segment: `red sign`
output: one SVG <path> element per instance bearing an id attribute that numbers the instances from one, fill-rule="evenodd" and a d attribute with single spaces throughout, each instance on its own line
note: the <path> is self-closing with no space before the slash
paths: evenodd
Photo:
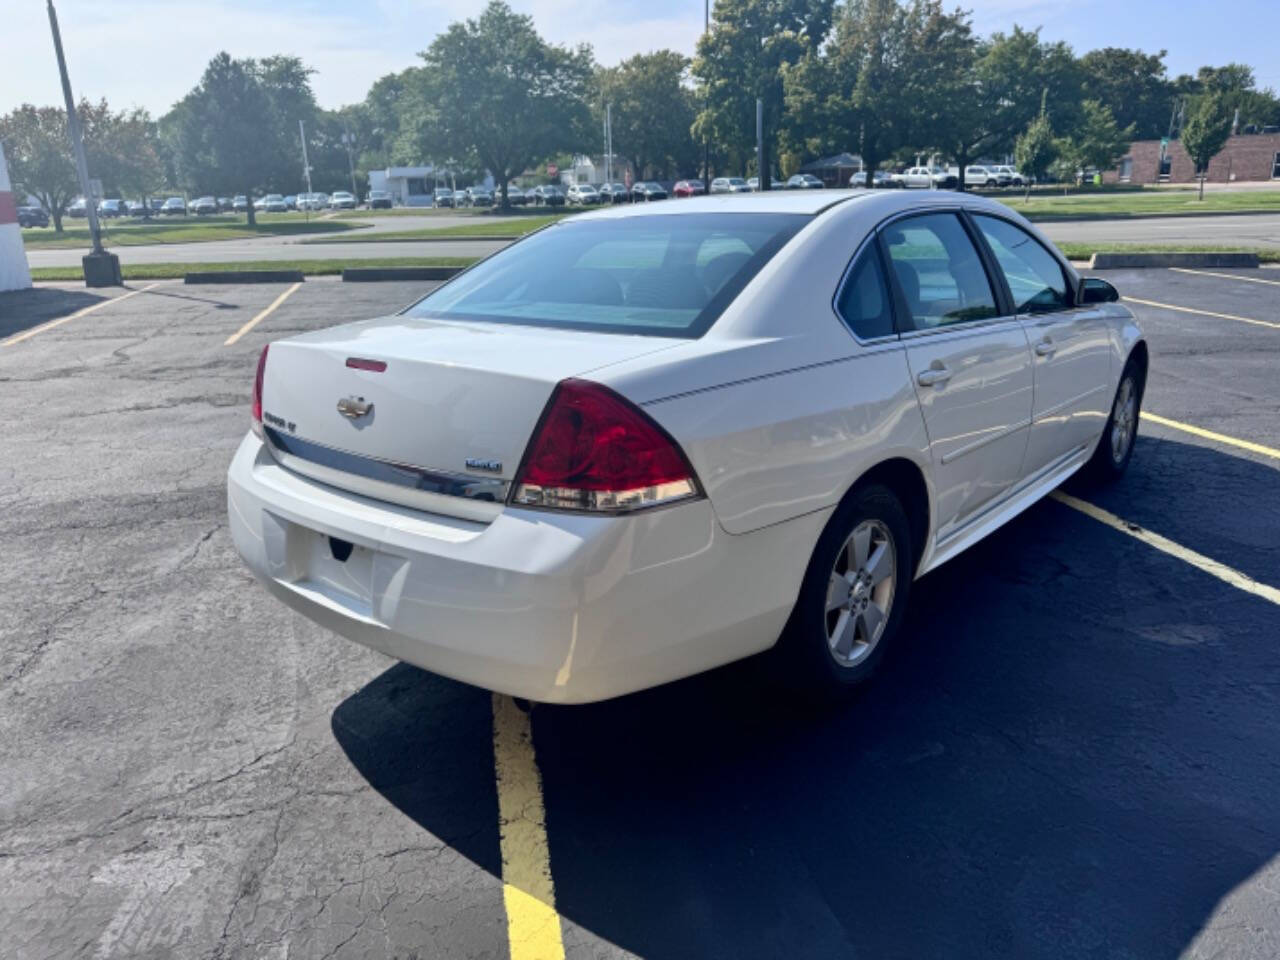
<path id="1" fill-rule="evenodd" d="M 548 163 L 547 168 L 547 172 L 548 176 L 555 177 L 558 173 L 558 165 L 552 163 Z"/>

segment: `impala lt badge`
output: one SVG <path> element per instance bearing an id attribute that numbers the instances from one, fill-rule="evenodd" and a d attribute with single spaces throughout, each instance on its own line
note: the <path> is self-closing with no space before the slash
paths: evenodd
<path id="1" fill-rule="evenodd" d="M 498 473 L 502 472 L 502 462 L 494 459 L 476 458 L 469 457 L 465 459 L 465 466 L 469 469 L 480 470 Z"/>
<path id="2" fill-rule="evenodd" d="M 337 411 L 345 417 L 352 420 L 358 419 L 371 413 L 374 405 L 371 401 L 366 401 L 361 397 L 349 396 L 339 400 L 337 404 Z"/>

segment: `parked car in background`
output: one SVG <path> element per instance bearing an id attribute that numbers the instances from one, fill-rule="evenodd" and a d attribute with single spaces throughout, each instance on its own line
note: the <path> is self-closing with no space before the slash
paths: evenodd
<path id="1" fill-rule="evenodd" d="M 297 195 L 285 195 L 284 200 L 286 207 L 289 211 L 297 211 Z"/>
<path id="2" fill-rule="evenodd" d="M 199 197 L 191 203 L 189 207 L 189 212 L 196 215 L 209 215 L 218 213 L 218 205 L 216 199 L 211 196 Z"/>
<path id="3" fill-rule="evenodd" d="M 482 186 L 472 186 L 462 192 L 464 199 L 462 205 L 468 207 L 489 207 L 493 206 L 494 200 L 493 194 L 489 189 Z"/>
<path id="4" fill-rule="evenodd" d="M 288 208 L 283 196 L 279 194 L 269 194 L 260 199 L 255 202 L 255 210 L 258 210 L 269 213 L 280 213 L 287 212 Z"/>
<path id="5" fill-rule="evenodd" d="M 331 195 L 330 204 L 333 209 L 356 209 L 357 205 L 357 201 L 355 196 L 349 192 L 343 191 L 336 191 Z"/>
<path id="6" fill-rule="evenodd" d="M 712 180 L 709 193 L 716 194 L 745 193 L 753 189 L 746 179 L 739 177 L 717 177 Z"/>
<path id="7" fill-rule="evenodd" d="M 455 201 L 454 192 L 448 188 L 439 188 L 434 191 L 433 198 L 433 202 L 436 207 L 451 208 L 455 206 Z"/>
<path id="8" fill-rule="evenodd" d="M 230 212 L 233 208 L 233 202 L 231 198 L 227 197 L 216 197 L 216 201 L 219 212 Z"/>
<path id="9" fill-rule="evenodd" d="M 566 206 L 567 199 L 564 190 L 555 185 L 547 184 L 535 187 L 532 191 L 532 205 L 537 206 Z"/>
<path id="10" fill-rule="evenodd" d="M 822 180 L 811 174 L 795 174 L 786 181 L 786 189 L 823 189 L 825 185 Z"/>
<path id="11" fill-rule="evenodd" d="M 603 203 L 612 204 L 623 203 L 629 200 L 629 192 L 624 183 L 612 182 L 608 182 L 598 186 L 598 192 Z"/>
<path id="12" fill-rule="evenodd" d="M 325 209 L 327 203 L 327 199 L 323 194 L 311 192 L 313 193 L 301 193 L 297 195 L 297 210 L 302 211 L 317 211 Z"/>
<path id="13" fill-rule="evenodd" d="M 778 179 L 770 177 L 770 190 L 779 190 L 786 189 L 786 182 Z M 746 180 L 750 191 L 760 191 L 760 182 L 759 177 L 752 177 Z"/>
<path id="14" fill-rule="evenodd" d="M 77 198 L 66 208 L 67 215 L 73 218 L 87 218 L 87 208 L 85 198 Z"/>
<path id="15" fill-rule="evenodd" d="M 232 202 L 233 210 L 237 212 L 247 212 L 249 204 L 247 197 L 243 195 L 238 195 L 234 197 Z"/>
<path id="16" fill-rule="evenodd" d="M 44 209 L 38 206 L 22 206 L 17 208 L 18 224 L 22 227 L 47 227 L 50 222 L 48 214 Z"/>
<path id="17" fill-rule="evenodd" d="M 876 188 L 895 188 L 903 186 L 901 179 L 895 179 L 894 175 L 888 171 L 877 169 L 873 181 Z M 865 171 L 861 171 L 853 175 L 850 181 L 850 187 L 867 187 L 867 175 Z"/>
<path id="18" fill-rule="evenodd" d="M 641 181 L 634 185 L 631 192 L 632 202 L 647 202 L 667 199 L 668 194 L 660 184 L 650 181 Z"/>
<path id="19" fill-rule="evenodd" d="M 181 215 L 186 215 L 187 211 L 186 201 L 180 197 L 170 197 L 164 201 L 161 207 L 161 213 L 166 216 Z"/>
<path id="20" fill-rule="evenodd" d="M 390 209 L 394 206 L 391 194 L 387 191 L 383 190 L 371 190 L 366 197 L 366 203 L 369 209 Z"/>
<path id="21" fill-rule="evenodd" d="M 598 204 L 601 199 L 598 191 L 592 184 L 571 184 L 566 191 L 566 197 L 568 205 L 586 206 Z"/>
<path id="22" fill-rule="evenodd" d="M 114 198 L 102 200 L 97 207 L 97 211 L 100 218 L 114 218 L 127 215 L 127 208 L 121 200 Z"/>
<path id="23" fill-rule="evenodd" d="M 921 189 L 938 188 L 952 188 L 958 184 L 958 178 L 956 174 L 939 166 L 917 166 L 906 169 L 902 175 L 904 187 Z"/>
<path id="24" fill-rule="evenodd" d="M 992 199 L 957 193 L 946 206 L 907 192 L 890 190 L 729 198 L 579 215 L 509 245 L 396 315 L 277 339 L 262 350 L 251 396 L 251 422 L 227 472 L 229 538 L 249 568 L 277 600 L 348 639 L 457 680 L 533 701 L 590 702 L 652 687 L 773 648 L 769 669 L 815 703 L 848 693 L 869 678 L 909 625 L 914 583 L 1007 524 L 1080 470 L 1103 482 L 1120 480 L 1133 456 L 1149 353 L 1136 317 L 1105 279 L 1083 279 L 1036 227 Z M 1055 544 L 1079 526 L 1060 512 L 1039 517 L 1019 535 Z M 974 620 L 953 608 L 946 625 L 972 640 L 1000 598 L 986 595 Z M 1055 583 L 1055 604 L 1085 611 L 1099 602 L 1082 583 Z M 950 682 L 964 683 L 973 667 L 968 656 L 951 658 Z M 992 547 L 973 563 L 1008 563 L 1008 551 Z"/>
<path id="25" fill-rule="evenodd" d="M 149 213 L 149 209 L 146 204 L 141 201 L 128 201 L 127 206 L 129 215 L 135 217 L 141 217 L 145 216 Z"/>
<path id="26" fill-rule="evenodd" d="M 671 192 L 674 197 L 685 198 L 703 195 L 707 192 L 706 187 L 701 179 L 684 179 L 678 181 L 674 184 Z"/>
<path id="27" fill-rule="evenodd" d="M 983 189 L 997 187 L 999 183 L 998 176 L 991 170 L 983 165 L 968 165 L 965 169 L 964 179 L 966 187 Z M 958 168 L 949 168 L 949 172 L 958 176 Z"/>
<path id="28" fill-rule="evenodd" d="M 523 206 L 528 204 L 528 198 L 525 191 L 515 184 L 508 184 L 507 189 L 507 195 L 508 203 L 513 206 Z M 495 200 L 500 203 L 500 197 L 495 194 Z"/>

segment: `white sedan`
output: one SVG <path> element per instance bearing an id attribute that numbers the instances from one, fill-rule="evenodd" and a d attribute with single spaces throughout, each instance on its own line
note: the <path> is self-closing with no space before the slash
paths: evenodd
<path id="1" fill-rule="evenodd" d="M 790 191 L 598 210 L 544 228 L 469 269 L 399 314 L 291 337 L 263 348 L 254 388 L 252 424 L 228 471 L 229 531 L 248 566 L 278 599 L 344 636 L 440 674 L 535 701 L 588 702 L 656 685 L 769 649 L 794 682 L 817 695 L 835 695 L 867 677 L 901 629 L 913 580 L 964 551 L 1085 467 L 1103 479 L 1122 474 L 1131 456 L 1148 364 L 1148 350 L 1133 316 L 1106 281 L 1082 280 L 1036 228 L 994 200 L 948 193 Z"/>

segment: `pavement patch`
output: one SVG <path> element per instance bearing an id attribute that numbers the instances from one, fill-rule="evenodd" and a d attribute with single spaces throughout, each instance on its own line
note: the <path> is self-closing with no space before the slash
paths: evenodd
<path id="1" fill-rule="evenodd" d="M 0 348 L 13 346 L 41 333 L 94 312 L 110 304 L 119 302 L 148 291 L 160 285 L 156 282 L 116 297 L 103 300 L 63 317 L 55 319 L 20 333 L 15 334 L 0 342 Z"/>
<path id="2" fill-rule="evenodd" d="M 1127 296 L 1122 296 L 1123 301 L 1167 310 L 1236 321 L 1280 330 L 1280 323 L 1266 321 L 1230 314 L 1216 312 L 1170 304 Z"/>

